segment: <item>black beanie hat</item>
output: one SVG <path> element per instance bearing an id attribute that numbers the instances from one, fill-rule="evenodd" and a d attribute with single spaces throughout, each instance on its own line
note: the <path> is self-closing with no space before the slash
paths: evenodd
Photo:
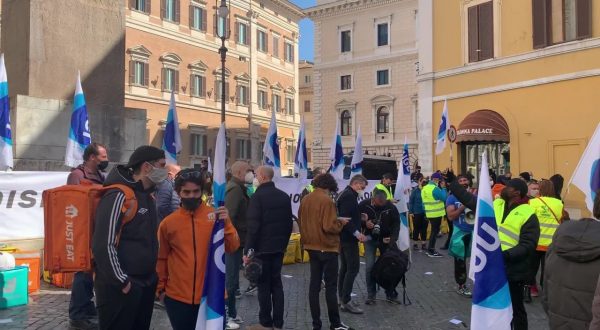
<path id="1" fill-rule="evenodd" d="M 158 148 L 153 146 L 147 145 L 137 147 L 130 157 L 129 161 L 126 166 L 128 168 L 134 168 L 138 165 L 144 162 L 150 162 L 165 158 L 165 154 L 164 150 Z"/>
<path id="2" fill-rule="evenodd" d="M 523 172 L 518 175 L 525 180 L 527 182 L 531 181 L 531 177 L 529 173 L 527 172 Z"/>
<path id="3" fill-rule="evenodd" d="M 512 179 L 506 182 L 506 187 L 511 187 L 520 192 L 521 197 L 526 197 L 528 192 L 528 188 L 526 182 L 521 179 Z"/>

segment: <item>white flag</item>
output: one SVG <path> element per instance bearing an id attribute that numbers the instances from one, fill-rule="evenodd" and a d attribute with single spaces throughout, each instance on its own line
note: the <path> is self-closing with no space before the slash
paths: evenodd
<path id="1" fill-rule="evenodd" d="M 571 182 L 581 190 L 586 195 L 586 204 L 591 213 L 593 210 L 593 203 L 597 193 L 600 189 L 600 125 L 599 123 L 591 139 L 586 148 L 572 177 Z"/>
<path id="2" fill-rule="evenodd" d="M 446 146 L 447 132 L 450 126 L 449 116 L 448 115 L 448 110 L 447 101 L 446 99 L 444 106 L 440 124 L 438 131 L 437 138 L 436 149 L 435 153 L 437 155 L 442 153 Z"/>

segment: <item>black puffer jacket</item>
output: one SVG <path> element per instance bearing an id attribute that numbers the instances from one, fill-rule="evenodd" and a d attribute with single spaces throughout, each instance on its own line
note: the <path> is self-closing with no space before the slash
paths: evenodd
<path id="1" fill-rule="evenodd" d="M 544 276 L 543 305 L 548 314 L 550 329 L 557 330 L 588 329 L 592 320 L 592 304 L 600 271 L 600 222 L 593 219 L 583 219 L 578 221 L 567 221 L 561 224 L 554 235 L 553 241 L 547 252 Z"/>
<path id="2" fill-rule="evenodd" d="M 347 186 L 338 197 L 336 201 L 336 205 L 338 213 L 338 216 L 351 218 L 350 222 L 344 226 L 340 235 L 340 243 L 357 243 L 358 241 L 354 234 L 356 231 L 360 231 L 361 225 L 360 213 L 358 206 L 358 193 L 353 190 L 350 186 Z"/>
<path id="3" fill-rule="evenodd" d="M 253 249 L 258 253 L 276 253 L 285 251 L 289 241 L 293 223 L 290 196 L 284 192 L 276 188 L 273 182 L 267 182 L 260 185 L 250 199 L 246 217 L 247 225 L 247 232 L 245 250 Z"/>
<path id="4" fill-rule="evenodd" d="M 102 198 L 97 208 L 92 247 L 96 269 L 97 279 L 106 283 L 121 287 L 125 286 L 129 280 L 141 286 L 149 286 L 154 285 L 157 279 L 156 268 L 158 253 L 158 239 L 157 235 L 158 221 L 156 205 L 152 194 L 155 189 L 145 190 L 141 181 L 135 182 L 129 170 L 119 165 L 111 171 L 103 185 L 121 184 L 133 188 L 138 204 L 138 208 L 136 216 L 122 228 L 119 242 L 117 247 L 117 235 L 121 227 L 122 219 L 121 213 L 114 211 L 121 209 L 124 201 L 124 194 L 118 189 L 107 192 Z"/>
<path id="5" fill-rule="evenodd" d="M 362 201 L 359 205 L 359 213 L 366 213 L 369 220 L 380 219 L 380 235 L 376 239 L 381 242 L 383 238 L 390 237 L 392 242 L 394 243 L 398 240 L 400 225 L 400 216 L 396 207 L 388 200 L 384 206 L 373 206 L 370 198 Z M 366 227 L 366 222 L 362 222 L 362 228 L 364 232 L 364 235 L 372 235 L 372 230 Z"/>

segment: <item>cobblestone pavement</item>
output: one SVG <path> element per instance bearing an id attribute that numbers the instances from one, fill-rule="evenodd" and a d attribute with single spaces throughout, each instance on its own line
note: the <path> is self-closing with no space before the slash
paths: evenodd
<path id="1" fill-rule="evenodd" d="M 468 329 L 471 303 L 469 299 L 459 296 L 455 291 L 452 258 L 446 256 L 442 258 L 430 258 L 419 252 L 413 252 L 413 264 L 407 276 L 407 293 L 412 302 L 411 306 L 394 305 L 384 301 L 384 293 L 379 291 L 377 305 L 367 306 L 363 304 L 366 294 L 366 288 L 364 278 L 364 259 L 361 259 L 361 272 L 354 286 L 355 299 L 365 311 L 364 315 L 341 314 L 343 322 L 357 329 Z M 68 329 L 67 311 L 70 291 L 43 286 L 40 293 L 31 296 L 29 305 L 0 311 L 0 329 Z M 311 319 L 307 296 L 309 277 L 309 264 L 285 265 L 282 272 L 285 295 L 285 329 L 310 329 Z M 238 311 L 245 321 L 244 325 L 258 323 L 258 303 L 255 295 L 247 295 L 238 300 Z M 526 305 L 530 330 L 548 329 L 547 319 L 540 302 L 540 298 L 534 298 L 534 303 Z M 155 308 L 152 323 L 152 329 L 171 329 L 165 310 Z M 322 293 L 321 305 L 323 325 L 328 326 L 324 297 Z M 461 320 L 464 324 L 455 325 L 450 322 L 451 318 Z M 242 290 L 248 287 L 244 279 L 241 284 Z"/>

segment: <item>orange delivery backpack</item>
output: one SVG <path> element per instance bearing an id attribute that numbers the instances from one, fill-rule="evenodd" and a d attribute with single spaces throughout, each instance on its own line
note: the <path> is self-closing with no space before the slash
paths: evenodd
<path id="1" fill-rule="evenodd" d="M 103 195 L 110 190 L 119 189 L 125 196 L 125 201 L 121 210 L 122 217 L 122 224 L 117 235 L 117 244 L 124 225 L 132 220 L 137 212 L 138 204 L 133 189 L 124 185 L 119 184 L 104 186 L 83 181 L 81 185 L 66 185 L 44 191 L 43 196 L 44 218 L 44 269 L 51 273 L 88 271 L 92 271 L 92 260 L 91 245 L 97 207 Z"/>

